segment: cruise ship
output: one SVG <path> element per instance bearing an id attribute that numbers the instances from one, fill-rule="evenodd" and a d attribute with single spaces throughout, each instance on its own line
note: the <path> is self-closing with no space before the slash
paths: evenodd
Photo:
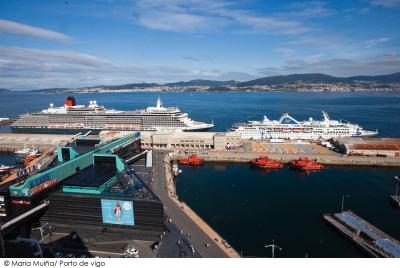
<path id="1" fill-rule="evenodd" d="M 354 136 L 358 137 L 363 136 L 370 136 L 377 135 L 379 131 L 372 131 L 364 130 L 361 126 L 352 123 L 334 120 L 330 119 L 327 113 L 323 111 L 323 120 L 315 120 L 311 118 L 307 121 L 299 121 L 295 119 L 287 113 L 283 113 L 279 120 L 270 120 L 265 115 L 262 121 L 250 121 L 247 123 L 238 123 L 233 126 L 230 131 L 240 133 L 242 138 L 249 139 L 283 139 L 316 140 L 327 140 L 333 138 Z"/>
<path id="2" fill-rule="evenodd" d="M 69 134 L 83 133 L 89 131 L 94 134 L 104 130 L 109 130 L 124 131 L 128 130 L 155 131 L 163 130 L 192 131 L 206 131 L 215 126 L 211 123 L 206 123 L 194 121 L 185 113 L 174 107 L 164 107 L 159 97 L 155 107 L 149 107 L 145 109 L 132 111 L 123 111 L 106 108 L 95 101 L 90 101 L 88 105 L 77 105 L 74 97 L 68 97 L 63 107 L 56 107 L 51 103 L 48 108 L 38 112 L 20 115 L 11 125 L 12 132 L 19 133 L 46 133 Z"/>

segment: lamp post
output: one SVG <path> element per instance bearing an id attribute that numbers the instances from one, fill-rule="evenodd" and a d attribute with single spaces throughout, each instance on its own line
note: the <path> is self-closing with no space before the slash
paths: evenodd
<path id="1" fill-rule="evenodd" d="M 341 211 L 342 213 L 344 210 L 344 203 L 345 197 L 349 198 L 350 196 L 346 194 L 347 195 L 342 195 Z"/>
<path id="2" fill-rule="evenodd" d="M 276 257 L 275 256 L 275 248 L 279 248 L 277 249 L 281 250 L 283 249 L 278 246 L 274 244 L 274 238 L 272 241 L 272 244 L 268 245 L 265 245 L 265 248 L 271 247 L 272 253 L 272 258 Z"/>

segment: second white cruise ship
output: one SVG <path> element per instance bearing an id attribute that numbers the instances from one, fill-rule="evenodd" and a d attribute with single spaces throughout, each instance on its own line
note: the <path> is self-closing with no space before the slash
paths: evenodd
<path id="1" fill-rule="evenodd" d="M 161 100 L 158 98 L 156 106 L 140 110 L 130 111 L 123 111 L 105 108 L 104 106 L 98 105 L 96 101 L 90 101 L 88 106 L 82 105 L 76 105 L 75 97 L 68 97 L 64 105 L 60 107 L 55 107 L 52 103 L 48 108 L 41 111 L 22 115 L 11 125 L 12 132 L 35 133 L 58 133 L 67 134 L 90 131 L 95 134 L 101 130 L 144 130 L 148 131 L 167 130 L 190 131 L 206 131 L 214 126 L 212 123 L 205 123 L 192 120 L 187 114 L 174 107 L 163 107 Z"/>
<path id="2" fill-rule="evenodd" d="M 325 140 L 339 137 L 360 136 L 368 136 L 377 135 L 379 131 L 371 131 L 365 130 L 360 126 L 356 124 L 334 120 L 331 120 L 326 112 L 322 112 L 323 116 L 323 120 L 315 120 L 311 118 L 307 121 L 298 121 L 286 113 L 283 113 L 279 120 L 269 120 L 265 115 L 263 121 L 250 121 L 247 123 L 236 123 L 230 131 L 240 133 L 242 138 L 249 139 L 286 139 Z"/>

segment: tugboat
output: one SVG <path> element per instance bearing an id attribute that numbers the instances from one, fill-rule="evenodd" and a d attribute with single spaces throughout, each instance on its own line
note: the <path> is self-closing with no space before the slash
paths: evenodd
<path id="1" fill-rule="evenodd" d="M 25 167 L 29 166 L 29 165 L 33 160 L 37 158 L 37 156 L 35 155 L 28 155 L 24 160 L 24 165 Z"/>
<path id="2" fill-rule="evenodd" d="M 303 170 L 320 170 L 324 169 L 324 166 L 320 163 L 315 161 L 311 161 L 306 158 L 300 158 L 299 160 L 295 160 L 291 161 L 291 165 L 294 169 L 295 168 Z"/>
<path id="3" fill-rule="evenodd" d="M 192 154 L 190 157 L 186 158 L 180 160 L 179 163 L 180 164 L 186 165 L 199 166 L 203 164 L 203 159 L 199 157 L 195 154 Z"/>
<path id="4" fill-rule="evenodd" d="M 273 169 L 279 169 L 283 167 L 283 164 L 279 161 L 270 159 L 267 157 L 261 157 L 251 160 L 251 165 L 258 168 Z"/>

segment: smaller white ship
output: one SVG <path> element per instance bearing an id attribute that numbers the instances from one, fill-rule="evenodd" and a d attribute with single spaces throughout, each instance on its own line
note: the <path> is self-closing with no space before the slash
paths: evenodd
<path id="1" fill-rule="evenodd" d="M 180 175 L 182 172 L 182 170 L 180 170 L 178 165 L 175 161 L 172 166 L 172 173 L 175 177 Z"/>
<path id="2" fill-rule="evenodd" d="M 0 174 L 7 173 L 13 169 L 15 169 L 15 166 L 9 166 L 2 164 L 0 164 Z"/>
<path id="3" fill-rule="evenodd" d="M 13 153 L 19 156 L 23 156 L 32 155 L 32 156 L 40 154 L 39 153 L 39 151 L 32 146 L 32 148 L 30 148 L 25 145 L 23 149 L 21 149 L 17 150 Z"/>
<path id="4" fill-rule="evenodd" d="M 249 139 L 276 139 L 321 140 L 327 140 L 332 138 L 356 136 L 356 137 L 377 135 L 379 131 L 371 131 L 365 130 L 360 126 L 358 124 L 330 119 L 328 114 L 323 111 L 323 120 L 315 120 L 312 118 L 306 121 L 299 121 L 295 119 L 287 113 L 283 113 L 279 120 L 269 120 L 265 115 L 263 121 L 250 121 L 247 123 L 236 123 L 230 131 L 240 133 L 242 138 Z"/>

